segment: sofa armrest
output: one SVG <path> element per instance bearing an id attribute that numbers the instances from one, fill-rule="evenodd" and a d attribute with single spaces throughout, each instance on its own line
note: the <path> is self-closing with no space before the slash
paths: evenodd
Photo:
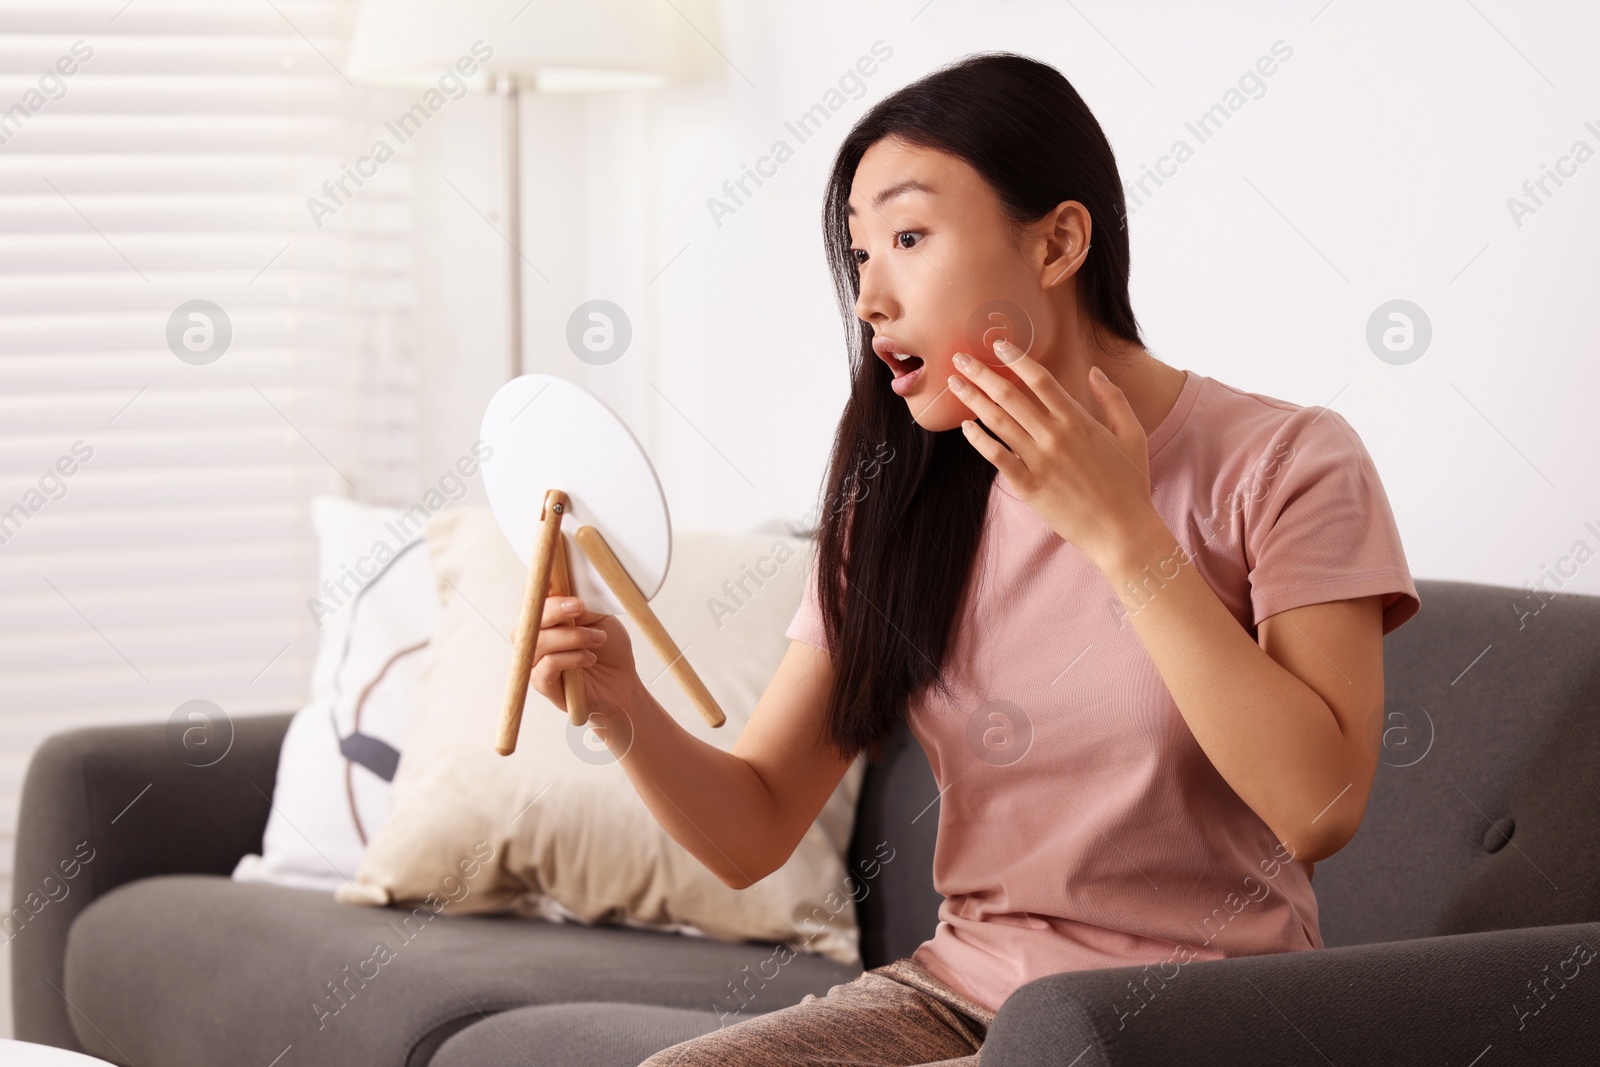
<path id="1" fill-rule="evenodd" d="M 62 990 L 65 948 L 71 923 L 94 899 L 136 879 L 170 873 L 230 874 L 241 856 L 261 849 L 282 741 L 292 715 L 284 713 L 233 718 L 234 738 L 225 756 L 211 766 L 197 767 L 183 761 L 169 744 L 167 723 L 79 729 L 51 736 L 36 750 L 29 764 L 20 800 L 11 909 L 0 928 L 0 941 L 10 942 L 14 1033 L 18 1039 L 78 1050 Z"/>
<path id="2" fill-rule="evenodd" d="M 982 1052 L 984 1067 L 1111 1067 L 1180 1062 L 1189 1067 L 1277 1067 L 1282 1064 L 1473 1063 L 1491 1046 L 1487 1064 L 1582 1064 L 1595 1062 L 1593 1019 L 1600 1018 L 1600 923 L 1578 923 L 1257 956 L 1063 973 L 1029 982 L 1007 998 L 990 1027 Z"/>

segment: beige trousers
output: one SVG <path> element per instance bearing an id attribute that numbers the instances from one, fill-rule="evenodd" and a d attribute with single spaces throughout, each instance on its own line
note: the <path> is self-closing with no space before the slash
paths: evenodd
<path id="1" fill-rule="evenodd" d="M 994 1014 L 945 986 L 908 957 L 866 971 L 850 982 L 833 986 L 823 998 L 809 993 L 797 1004 L 732 1024 L 711 1033 L 669 1047 L 648 1058 L 640 1067 L 887 1067 L 922 1065 L 973 1067 Z"/>

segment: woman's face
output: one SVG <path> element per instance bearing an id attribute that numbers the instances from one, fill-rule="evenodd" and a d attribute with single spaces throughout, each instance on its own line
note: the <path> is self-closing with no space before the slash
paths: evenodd
<path id="1" fill-rule="evenodd" d="M 993 351 L 993 340 L 1004 336 L 1037 360 L 1050 346 L 1053 319 L 1037 261 L 1031 262 L 1011 239 L 995 191 L 964 159 L 887 137 L 869 146 L 856 170 L 849 197 L 851 250 L 860 284 L 854 313 L 874 331 L 873 343 L 885 375 L 895 375 L 895 392 L 905 398 L 914 421 L 930 431 L 950 430 L 975 414 L 947 387 L 954 353 L 964 352 L 992 366 L 1012 382 L 1020 381 Z M 917 357 L 903 362 L 893 356 L 895 351 Z"/>

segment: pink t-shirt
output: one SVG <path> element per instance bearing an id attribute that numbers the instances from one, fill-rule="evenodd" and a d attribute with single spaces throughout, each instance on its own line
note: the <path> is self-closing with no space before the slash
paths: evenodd
<path id="1" fill-rule="evenodd" d="M 1321 949 L 1317 904 L 1305 862 L 1290 857 L 1269 828 L 1230 788 L 1198 745 L 1107 579 L 1078 549 L 1051 531 L 998 473 L 987 502 L 976 599 L 970 577 L 951 655 L 957 702 L 924 693 L 909 709 L 909 725 L 928 755 L 941 794 L 933 876 L 943 900 L 936 931 L 912 956 L 943 982 L 994 1011 L 1021 984 L 1068 970 L 1147 964 L 1169 980 L 1190 960 Z M 1209 585 L 1252 638 L 1260 621 L 1273 613 L 1317 602 L 1384 594 L 1383 633 L 1413 617 L 1421 606 L 1380 476 L 1352 427 L 1334 411 L 1262 397 L 1190 371 L 1176 405 L 1148 438 L 1153 504 Z M 826 649 L 813 571 L 788 636 Z"/>

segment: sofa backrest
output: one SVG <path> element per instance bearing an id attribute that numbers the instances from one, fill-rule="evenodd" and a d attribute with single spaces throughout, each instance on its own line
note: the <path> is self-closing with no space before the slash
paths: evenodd
<path id="1" fill-rule="evenodd" d="M 1456 582 L 1418 581 L 1421 612 L 1385 638 L 1385 738 L 1363 826 L 1344 850 L 1317 865 L 1313 876 L 1325 944 L 1348 945 L 1487 930 L 1571 923 L 1600 918 L 1600 820 L 1595 813 L 1596 784 L 1600 784 L 1600 596 L 1534 594 L 1522 588 Z"/>
<path id="2" fill-rule="evenodd" d="M 933 887 L 932 868 L 938 818 L 938 788 L 923 748 L 903 719 L 882 745 L 882 763 L 867 763 L 857 807 L 855 828 L 849 851 L 849 867 L 854 881 L 863 965 L 869 969 L 909 955 L 936 930 L 941 895 Z"/>
<path id="3" fill-rule="evenodd" d="M 1314 881 L 1324 943 L 1330 946 L 1600 919 L 1600 820 L 1593 813 L 1600 768 L 1600 597 L 1538 597 L 1519 588 L 1459 582 L 1417 581 L 1422 610 L 1384 640 L 1386 700 L 1382 756 L 1364 822 L 1347 848 L 1315 866 Z M 936 785 L 922 747 L 903 722 L 884 745 L 884 761 L 867 765 L 849 857 L 856 879 L 864 965 L 869 968 L 909 954 L 935 931 L 940 897 L 931 882 L 938 814 Z"/>

